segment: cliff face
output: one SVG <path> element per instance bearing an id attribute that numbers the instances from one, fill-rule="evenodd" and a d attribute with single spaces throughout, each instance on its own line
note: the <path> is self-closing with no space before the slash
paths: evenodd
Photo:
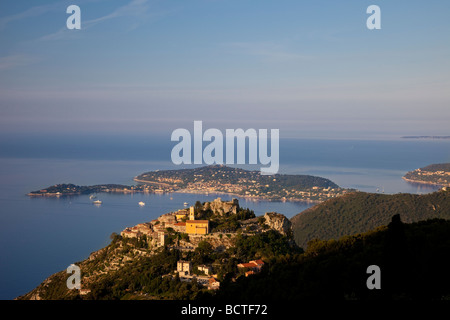
<path id="1" fill-rule="evenodd" d="M 279 232 L 284 235 L 288 235 L 291 230 L 292 225 L 291 221 L 284 216 L 284 215 L 274 212 L 269 212 L 264 215 L 265 221 L 265 222 L 270 228 L 275 230 Z"/>

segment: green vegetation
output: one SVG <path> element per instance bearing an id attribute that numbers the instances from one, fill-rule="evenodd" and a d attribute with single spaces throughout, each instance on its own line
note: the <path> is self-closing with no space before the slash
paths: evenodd
<path id="1" fill-rule="evenodd" d="M 400 214 L 403 220 L 408 223 L 434 218 L 450 219 L 450 191 L 440 191 L 424 195 L 404 194 L 387 195 L 358 192 L 346 195 L 342 197 L 331 199 L 306 210 L 290 219 L 293 225 L 294 238 L 298 245 L 305 248 L 308 241 L 317 238 L 322 240 L 337 239 L 343 236 L 369 231 L 379 226 L 387 225 L 393 215 Z"/>
<path id="2" fill-rule="evenodd" d="M 56 185 L 50 186 L 44 189 L 33 191 L 28 194 L 30 196 L 65 196 L 82 195 L 99 193 L 108 192 L 117 192 L 121 193 L 134 192 L 148 192 L 155 188 L 143 185 L 133 186 L 124 185 L 116 184 L 110 184 L 87 186 L 80 186 L 72 184 L 58 184 Z"/>
<path id="3" fill-rule="evenodd" d="M 294 235 L 289 231 L 286 236 L 273 229 L 252 234 L 238 232 L 225 234 L 222 238 L 232 244 L 216 248 L 218 237 L 208 236 L 198 239 L 192 250 L 180 251 L 175 247 L 164 247 L 152 248 L 152 241 L 145 236 L 129 238 L 112 233 L 110 245 L 90 255 L 89 259 L 76 263 L 82 270 L 82 288 L 91 290 L 83 295 L 77 290 L 68 290 L 66 286 L 67 274 L 65 270 L 51 276 L 35 289 L 19 299 L 30 299 L 37 296 L 43 299 L 180 299 L 199 300 L 203 299 L 272 300 L 349 300 L 383 299 L 387 300 L 436 299 L 450 299 L 450 220 L 450 191 L 442 191 L 424 195 L 399 194 L 395 195 L 368 194 L 359 192 L 321 204 L 294 218 Z M 260 230 L 265 224 L 263 218 L 254 218 L 254 213 L 248 209 L 239 209 L 239 215 L 229 212 L 211 214 L 204 204 L 197 203 L 195 207 L 197 216 L 218 219 L 216 227 L 228 223 L 241 223 L 239 232 L 246 226 L 257 226 Z M 194 274 L 202 274 L 201 265 L 212 266 L 214 277 L 221 283 L 218 291 L 209 290 L 197 280 L 183 281 L 175 271 L 179 260 L 191 261 Z M 370 264 L 381 267 L 382 290 L 367 290 L 367 268 Z M 238 264 L 260 259 L 264 261 L 261 271 L 247 277 L 244 268 L 238 268 Z M 189 237 L 167 226 L 165 230 L 171 243 Z M 304 250 L 295 243 L 306 242 Z M 248 225 L 239 218 L 251 218 Z M 301 242 L 297 238 L 302 231 L 304 236 Z"/>
<path id="4" fill-rule="evenodd" d="M 193 191 L 218 192 L 276 200 L 284 199 L 289 200 L 321 200 L 342 194 L 344 190 L 330 180 L 319 177 L 307 175 L 285 175 L 281 174 L 271 175 L 261 175 L 259 171 L 251 171 L 219 165 L 212 165 L 193 169 L 171 170 L 147 172 L 140 175 L 135 178 L 136 181 L 152 184 L 158 184 L 162 188 L 169 187 L 177 189 L 184 189 Z"/>
<path id="5" fill-rule="evenodd" d="M 261 273 L 248 277 L 239 277 L 236 282 L 224 281 L 219 292 L 214 298 L 218 300 L 232 298 L 238 301 L 272 301 L 276 300 L 287 301 L 331 300 L 335 301 L 346 300 L 433 300 L 450 299 L 450 258 L 448 254 L 450 250 L 450 221 L 436 219 L 410 224 L 404 224 L 395 215 L 388 227 L 382 227 L 366 233 L 344 237 L 339 240 L 318 240 L 311 243 L 303 254 L 286 254 L 276 256 L 265 265 Z M 366 286 L 367 268 L 371 265 L 378 265 L 381 270 L 381 290 L 368 290 Z"/>
<path id="6" fill-rule="evenodd" d="M 177 180 L 177 186 L 181 188 L 187 187 L 189 183 L 210 182 L 219 182 L 222 184 L 240 184 L 244 181 L 252 180 L 263 185 L 270 184 L 273 188 L 288 187 L 292 187 L 306 189 L 315 186 L 326 188 L 328 187 L 339 188 L 336 184 L 329 180 L 324 178 L 306 175 L 284 175 L 280 174 L 272 175 L 261 175 L 259 171 L 251 171 L 238 168 L 234 168 L 218 165 L 212 165 L 193 169 L 169 170 L 165 170 L 149 172 L 144 173 L 138 176 L 137 180 L 159 181 L 167 183 Z M 275 178 L 277 183 L 273 183 Z"/>
<path id="7" fill-rule="evenodd" d="M 252 298 L 257 301 L 292 300 L 298 301 L 321 300 L 397 300 L 450 299 L 450 255 L 450 221 L 442 219 L 433 219 L 405 225 L 397 214 L 389 224 L 364 233 L 343 237 L 338 240 L 312 240 L 305 251 L 294 245 L 291 239 L 273 230 L 252 236 L 241 235 L 236 237 L 234 246 L 222 252 L 213 251 L 210 243 L 204 239 L 194 251 L 183 253 L 177 250 L 164 248 L 152 256 L 138 256 L 115 271 L 102 274 L 93 281 L 82 284 L 92 291 L 81 297 L 76 290 L 66 290 L 67 275 L 64 270 L 52 276 L 32 292 L 19 299 L 29 299 L 37 289 L 42 299 L 103 299 L 114 300 L 125 299 L 230 300 L 247 301 Z M 183 282 L 173 272 L 176 268 L 176 262 L 181 259 L 192 261 L 195 273 L 201 274 L 196 267 L 205 263 L 212 264 L 221 284 L 220 289 L 214 293 L 195 281 Z M 104 270 L 105 262 L 125 251 L 134 249 L 134 241 L 114 234 L 111 244 L 100 252 L 95 257 L 76 264 L 82 266 L 83 276 Z M 372 264 L 381 268 L 381 290 L 368 290 L 366 286 L 367 268 Z M 236 264 L 262 258 L 265 263 L 260 273 L 246 277 Z"/>
<path id="8" fill-rule="evenodd" d="M 241 208 L 238 209 L 236 214 L 220 214 L 216 213 L 210 208 L 205 209 L 205 203 L 196 203 L 195 208 L 195 213 L 196 219 L 201 220 L 209 220 L 210 224 L 211 232 L 233 232 L 237 231 L 240 227 L 239 221 L 255 218 L 256 217 L 253 210 Z"/>
<path id="9" fill-rule="evenodd" d="M 76 263 L 82 269 L 82 288 L 88 288 L 92 291 L 84 296 L 79 295 L 77 290 L 68 290 L 66 286 L 67 275 L 65 270 L 55 274 L 31 292 L 19 299 L 28 299 L 38 291 L 41 298 L 50 300 L 59 299 L 92 299 L 96 300 L 141 299 L 199 299 L 203 297 L 209 297 L 214 294 L 208 291 L 206 287 L 199 285 L 195 280 L 189 283 L 181 281 L 175 273 L 177 260 L 187 260 L 192 262 L 195 270 L 199 265 L 212 264 L 220 282 L 232 278 L 239 274 L 237 264 L 260 258 L 269 259 L 282 254 L 302 252 L 292 240 L 273 230 L 254 236 L 238 236 L 234 246 L 223 251 L 214 251 L 208 240 L 204 240 L 199 243 L 195 250 L 182 253 L 177 249 L 161 248 L 156 254 L 148 255 L 140 255 L 135 252 L 145 252 L 148 245 L 147 241 L 135 238 L 125 238 L 113 233 L 111 244 L 98 252 L 95 256 L 81 262 Z M 119 268 L 110 268 L 118 261 L 126 262 Z"/>
<path id="10" fill-rule="evenodd" d="M 237 236 L 235 241 L 235 246 L 229 249 L 229 253 L 241 261 L 247 261 L 255 259 L 259 259 L 268 260 L 281 255 L 300 253 L 304 250 L 295 245 L 291 239 L 273 230 L 269 230 L 269 231 L 252 236 L 242 235 Z"/>
<path id="11" fill-rule="evenodd" d="M 207 291 L 195 282 L 188 283 L 179 281 L 177 277 L 164 276 L 176 269 L 176 263 L 180 256 L 178 251 L 174 250 L 163 250 L 163 251 L 151 257 L 146 257 L 140 258 L 125 266 L 118 272 L 113 273 L 106 276 L 91 286 L 91 292 L 85 299 L 103 300 L 136 299 L 173 299 L 180 300 L 187 299 L 191 300 L 199 298 Z"/>

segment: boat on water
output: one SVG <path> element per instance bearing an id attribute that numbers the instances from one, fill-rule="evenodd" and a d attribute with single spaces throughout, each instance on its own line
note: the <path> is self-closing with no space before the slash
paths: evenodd
<path id="1" fill-rule="evenodd" d="M 184 202 L 184 206 L 187 206 L 189 204 L 186 202 Z"/>
<path id="2" fill-rule="evenodd" d="M 142 206 L 140 207 L 145 206 L 145 203 L 141 201 L 137 204 L 139 204 L 139 206 Z"/>
<path id="3" fill-rule="evenodd" d="M 97 200 L 93 201 L 93 204 L 100 205 L 98 204 L 102 204 L 102 201 L 100 200 Z"/>
<path id="4" fill-rule="evenodd" d="M 90 195 L 89 199 L 92 200 L 96 198 L 96 196 L 94 195 Z"/>

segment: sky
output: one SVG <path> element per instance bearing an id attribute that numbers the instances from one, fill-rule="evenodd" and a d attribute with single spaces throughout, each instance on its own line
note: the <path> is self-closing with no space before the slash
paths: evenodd
<path id="1" fill-rule="evenodd" d="M 0 135 L 29 134 L 106 134 L 111 133 L 153 135 L 169 133 L 178 128 L 193 130 L 193 120 L 202 120 L 204 128 L 280 129 L 280 138 L 347 138 L 356 137 L 379 138 L 413 135 L 450 135 L 450 32 L 450 1 L 380 0 L 329 1 L 319 0 L 126 0 L 43 1 L 1 0 L 0 5 Z M 381 30 L 369 30 L 366 26 L 367 6 L 377 4 L 381 10 Z M 81 8 L 81 30 L 70 30 L 66 27 L 67 7 L 74 4 Z"/>

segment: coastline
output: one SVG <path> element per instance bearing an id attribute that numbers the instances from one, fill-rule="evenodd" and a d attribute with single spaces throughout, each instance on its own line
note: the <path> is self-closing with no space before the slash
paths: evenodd
<path id="1" fill-rule="evenodd" d="M 424 184 L 428 185 L 432 185 L 442 187 L 446 187 L 450 186 L 450 184 L 445 185 L 447 184 L 436 183 L 428 181 L 415 180 L 409 179 L 405 177 L 402 177 L 402 179 L 408 182 L 413 183 Z"/>
<path id="2" fill-rule="evenodd" d="M 325 200 L 319 200 L 297 199 L 299 198 L 291 199 L 273 199 L 259 196 L 257 197 L 253 196 L 249 196 L 233 193 L 221 191 L 209 191 L 186 189 L 179 189 L 172 191 L 164 191 L 164 193 L 174 193 L 197 194 L 207 194 L 211 193 L 221 195 L 228 195 L 256 201 L 282 202 L 287 202 L 285 201 L 294 202 L 301 202 L 316 203 L 320 203 Z M 136 176 L 133 180 L 140 183 L 149 184 L 168 187 L 175 188 L 168 184 L 153 181 L 139 180 Z"/>
<path id="3" fill-rule="evenodd" d="M 165 183 L 157 182 L 142 180 L 137 179 L 137 176 L 133 178 L 134 181 L 146 184 L 150 184 L 154 185 L 168 187 L 172 187 L 172 188 L 174 187 L 170 185 Z"/>
<path id="4" fill-rule="evenodd" d="M 324 200 L 316 200 L 294 199 L 274 199 L 262 197 L 247 196 L 238 194 L 220 191 L 212 191 L 210 192 L 199 190 L 181 189 L 179 190 L 173 191 L 173 193 L 195 194 L 204 194 L 209 195 L 207 194 L 228 195 L 238 197 L 245 199 L 256 201 L 280 202 L 301 202 L 316 203 L 320 203 L 324 201 Z"/>

